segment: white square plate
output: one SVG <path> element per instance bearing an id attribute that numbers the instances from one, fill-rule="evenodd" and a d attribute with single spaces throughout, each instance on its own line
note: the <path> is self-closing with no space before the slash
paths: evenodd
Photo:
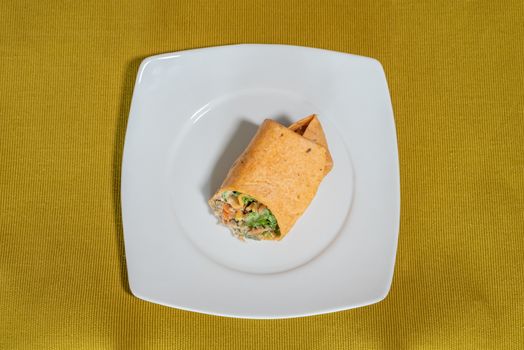
<path id="1" fill-rule="evenodd" d="M 319 314 L 366 305 L 382 300 L 388 293 L 393 275 L 398 234 L 400 193 L 397 145 L 393 115 L 386 79 L 380 63 L 374 59 L 312 48 L 276 45 L 236 45 L 186 51 L 149 57 L 141 63 L 136 81 L 126 135 L 122 172 L 122 209 L 128 274 L 132 293 L 145 300 L 182 309 L 218 315 L 251 318 L 281 318 Z M 218 224 L 207 205 L 207 200 L 218 187 L 235 159 L 243 150 L 264 118 L 271 118 L 287 124 L 315 112 L 322 122 L 334 161 L 334 168 L 323 181 L 313 202 L 288 235 L 281 242 L 242 242 L 233 238 L 227 229 Z"/>

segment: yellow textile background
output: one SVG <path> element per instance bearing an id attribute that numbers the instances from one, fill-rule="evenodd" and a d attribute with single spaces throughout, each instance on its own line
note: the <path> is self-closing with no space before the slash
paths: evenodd
<path id="1" fill-rule="evenodd" d="M 0 1 L 0 349 L 257 349 L 350 349 L 524 349 L 524 1 L 500 1 L 288 1 L 28 1 Z M 145 56 L 178 50 L 244 42 L 297 44 L 370 56 L 381 60 L 388 78 L 397 126 L 401 170 L 402 208 L 397 266 L 389 298 L 373 306 L 315 317 L 270 321 L 228 319 L 181 311 L 141 301 L 128 293 L 123 256 L 122 233 L 118 193 L 122 147 L 132 88 L 139 63 Z"/>

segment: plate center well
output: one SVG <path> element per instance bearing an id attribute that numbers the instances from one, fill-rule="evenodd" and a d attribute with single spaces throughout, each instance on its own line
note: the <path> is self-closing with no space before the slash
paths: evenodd
<path id="1" fill-rule="evenodd" d="M 275 273 L 285 271 L 307 263 L 321 253 L 337 236 L 345 222 L 351 206 L 353 187 L 353 172 L 348 150 L 327 116 L 303 98 L 291 92 L 269 89 L 234 92 L 217 98 L 195 111 L 181 130 L 174 130 L 173 144 L 168 167 L 167 180 L 174 220 L 181 226 L 183 234 L 204 254 L 216 262 L 233 269 L 251 273 Z M 286 126 L 299 119 L 313 113 L 317 113 L 323 125 L 334 161 L 334 167 L 321 184 L 316 196 L 306 211 L 286 237 L 281 242 L 261 241 L 239 241 L 232 236 L 227 228 L 219 224 L 208 206 L 207 201 L 218 188 L 235 160 L 245 148 L 265 118 L 275 119 Z"/>

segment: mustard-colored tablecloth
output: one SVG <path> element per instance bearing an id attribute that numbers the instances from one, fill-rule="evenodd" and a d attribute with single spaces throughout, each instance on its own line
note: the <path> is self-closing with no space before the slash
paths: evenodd
<path id="1" fill-rule="evenodd" d="M 0 1 L 0 349 L 358 349 L 524 349 L 524 1 L 504 1 L 176 1 L 6 1 Z M 122 149 L 132 89 L 139 62 L 148 55 L 178 50 L 244 42 L 251 43 L 279 43 L 312 46 L 379 58 L 387 74 L 397 124 L 402 188 L 402 212 L 396 270 L 389 298 L 373 306 L 315 317 L 270 321 L 238 320 L 191 313 L 140 301 L 129 293 L 126 279 L 118 192 Z"/>

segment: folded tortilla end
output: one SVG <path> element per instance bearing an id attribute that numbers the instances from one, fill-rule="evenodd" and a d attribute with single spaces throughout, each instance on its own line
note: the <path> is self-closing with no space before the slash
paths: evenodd
<path id="1" fill-rule="evenodd" d="M 289 129 L 318 144 L 326 149 L 326 163 L 324 171 L 325 174 L 329 173 L 333 167 L 333 161 L 328 146 L 326 137 L 320 122 L 316 114 L 312 114 L 292 124 Z"/>

